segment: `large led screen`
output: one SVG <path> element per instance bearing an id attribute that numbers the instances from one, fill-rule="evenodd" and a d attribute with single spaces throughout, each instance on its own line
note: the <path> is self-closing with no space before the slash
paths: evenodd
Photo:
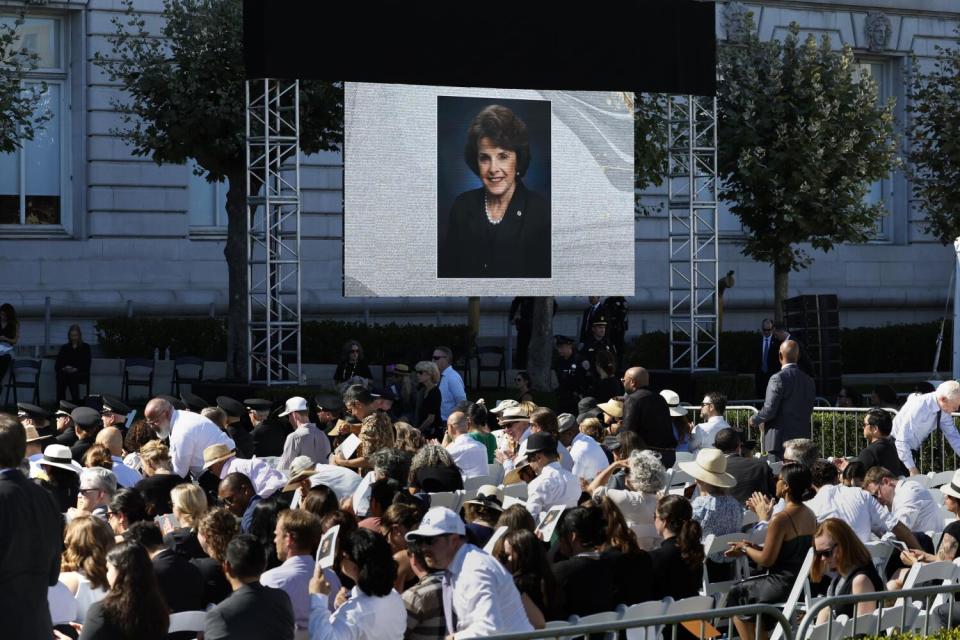
<path id="1" fill-rule="evenodd" d="M 610 92 L 533 91 L 355 83 L 345 83 L 344 206 L 344 291 L 346 296 L 551 296 L 634 295 L 634 161 L 633 114 L 629 94 Z"/>

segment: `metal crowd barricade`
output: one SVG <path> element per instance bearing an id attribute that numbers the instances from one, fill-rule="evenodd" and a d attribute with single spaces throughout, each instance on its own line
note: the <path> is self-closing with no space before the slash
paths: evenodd
<path id="1" fill-rule="evenodd" d="M 655 640 L 661 637 L 671 640 L 677 640 L 679 625 L 684 622 L 707 620 L 712 623 L 721 620 L 727 620 L 732 630 L 732 618 L 747 616 L 752 617 L 762 615 L 772 617 L 783 632 L 782 640 L 793 640 L 794 636 L 791 625 L 784 615 L 781 609 L 769 604 L 756 604 L 743 606 L 647 617 L 643 618 L 621 618 L 617 620 L 584 624 L 559 625 L 539 630 L 487 636 L 488 640 L 533 640 L 549 638 L 566 639 L 639 628 L 671 627 L 670 633 L 660 634 L 660 630 L 646 634 L 646 640 Z M 705 628 L 700 625 L 700 640 L 705 638 Z M 756 638 L 759 640 L 762 625 L 757 624 Z"/>
<path id="2" fill-rule="evenodd" d="M 922 600 L 924 606 L 910 617 L 926 612 L 922 624 L 924 636 L 929 635 L 931 617 L 937 614 L 933 607 L 937 595 L 948 595 L 943 604 L 948 607 L 947 624 L 948 628 L 953 626 L 953 605 L 956 595 L 960 590 L 960 582 L 892 591 L 825 597 L 812 602 L 798 628 L 795 638 L 799 640 L 805 640 L 815 625 L 818 613 L 828 607 L 832 612 L 840 605 L 865 602 L 875 602 L 878 608 L 872 616 L 876 619 L 862 621 L 856 615 L 856 607 L 854 607 L 854 616 L 847 622 L 853 626 L 844 632 L 843 637 L 856 637 L 858 633 L 870 635 L 881 635 L 881 631 L 889 627 L 881 627 L 883 610 L 900 607 L 899 628 L 906 633 L 908 608 L 913 606 L 911 600 Z M 891 600 L 896 603 L 892 606 L 884 603 Z M 914 622 L 911 626 L 916 627 L 918 623 Z M 869 623 L 873 628 L 866 628 Z"/>
<path id="3" fill-rule="evenodd" d="M 744 431 L 748 433 L 748 439 L 755 439 L 751 436 L 757 436 L 759 432 L 755 427 L 749 427 L 749 418 L 758 413 L 758 409 L 748 404 L 738 404 L 736 405 L 728 405 L 724 413 L 724 418 L 731 427 L 737 430 Z M 691 415 L 693 423 L 699 422 L 700 405 L 688 405 L 686 408 Z"/>
<path id="4" fill-rule="evenodd" d="M 818 446 L 823 457 L 845 457 L 857 455 L 867 444 L 863 434 L 863 418 L 871 408 L 831 407 L 816 407 L 811 416 L 811 437 Z M 896 410 L 887 409 L 892 415 L 896 415 Z"/>

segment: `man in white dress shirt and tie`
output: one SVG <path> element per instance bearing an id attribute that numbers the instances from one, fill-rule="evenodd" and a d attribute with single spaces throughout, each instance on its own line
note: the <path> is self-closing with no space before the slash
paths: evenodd
<path id="1" fill-rule="evenodd" d="M 940 384 L 934 392 L 911 395 L 894 418 L 892 433 L 899 458 L 912 476 L 920 473 L 915 456 L 928 436 L 939 428 L 954 451 L 960 454 L 960 437 L 951 414 L 960 410 L 960 382 L 949 380 Z"/>

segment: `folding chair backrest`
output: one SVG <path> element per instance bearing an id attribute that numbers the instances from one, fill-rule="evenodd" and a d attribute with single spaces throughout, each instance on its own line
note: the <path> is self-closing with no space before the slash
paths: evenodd
<path id="1" fill-rule="evenodd" d="M 742 533 L 736 533 L 719 536 L 708 535 L 703 542 L 705 556 L 704 560 L 705 564 L 703 571 L 703 584 L 701 594 L 707 596 L 713 596 L 728 591 L 733 584 L 747 576 L 747 563 L 746 558 L 742 556 L 734 559 L 730 565 L 735 570 L 729 579 L 715 582 L 709 582 L 708 562 L 712 554 L 720 553 L 728 549 L 730 542 L 736 542 L 746 539 L 746 535 Z"/>
<path id="2" fill-rule="evenodd" d="M 956 470 L 946 470 L 948 471 L 936 472 L 931 472 L 928 476 L 929 479 L 928 486 L 934 488 L 950 483 Z"/>
<path id="3" fill-rule="evenodd" d="M 453 492 L 441 492 L 429 494 L 431 507 L 446 507 L 458 513 L 463 501 L 463 491 L 455 491 Z"/>
<path id="4" fill-rule="evenodd" d="M 827 622 L 817 624 L 809 628 L 809 631 L 804 640 L 831 640 L 835 638 L 842 638 L 846 637 L 847 620 L 834 619 L 832 616 Z"/>
<path id="5" fill-rule="evenodd" d="M 924 564 L 916 564 L 910 569 L 904 582 L 903 589 L 910 589 L 916 587 L 921 586 L 925 583 L 936 580 L 947 581 L 953 582 L 956 579 L 958 567 L 948 560 Z"/>
<path id="6" fill-rule="evenodd" d="M 688 452 L 681 452 L 679 451 L 675 453 L 675 463 L 685 462 L 689 462 L 695 460 L 695 454 Z"/>
<path id="7" fill-rule="evenodd" d="M 494 484 L 493 479 L 488 475 L 487 475 L 468 478 L 464 481 L 464 489 L 467 495 L 471 498 L 475 496 L 479 488 L 485 485 L 489 485 Z"/>
<path id="8" fill-rule="evenodd" d="M 903 479 L 910 481 L 916 482 L 922 486 L 928 489 L 931 480 L 929 476 L 923 475 L 916 475 L 912 476 L 908 476 Z"/>
<path id="9" fill-rule="evenodd" d="M 198 632 L 204 630 L 206 611 L 184 611 L 170 614 L 168 633 L 183 632 Z"/>
<path id="10" fill-rule="evenodd" d="M 504 486 L 502 488 L 504 496 L 510 496 L 522 500 L 526 500 L 528 496 L 528 484 L 523 482 L 513 484 Z"/>
<path id="11" fill-rule="evenodd" d="M 885 575 L 885 567 L 894 549 L 894 545 L 885 541 L 874 541 L 865 543 L 866 548 L 870 553 L 875 568 L 877 568 L 881 575 Z"/>
<path id="12" fill-rule="evenodd" d="M 505 474 L 503 465 L 499 462 L 488 463 L 488 474 L 491 478 L 494 485 L 499 485 L 503 480 Z"/>
<path id="13" fill-rule="evenodd" d="M 808 588 L 808 583 L 809 574 L 814 558 L 814 553 L 812 548 L 808 550 L 783 609 L 784 616 L 788 621 L 792 621 L 801 597 Z M 782 627 L 777 625 L 770 637 L 770 640 L 781 640 L 783 633 Z"/>
<path id="14" fill-rule="evenodd" d="M 668 605 L 673 600 L 668 598 L 667 600 L 659 601 L 650 601 L 632 605 L 626 608 L 623 618 L 626 620 L 641 620 L 663 615 Z M 658 626 L 650 626 L 646 627 L 637 627 L 626 629 L 626 640 L 657 640 L 659 637 L 659 630 Z"/>

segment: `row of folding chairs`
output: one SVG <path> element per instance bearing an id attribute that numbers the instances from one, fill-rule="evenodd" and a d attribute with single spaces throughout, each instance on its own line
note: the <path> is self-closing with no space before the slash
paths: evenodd
<path id="1" fill-rule="evenodd" d="M 688 613 L 703 612 L 706 619 L 710 617 L 710 612 L 713 607 L 713 598 L 706 596 L 696 596 L 676 601 L 669 597 L 663 600 L 644 602 L 629 606 L 620 605 L 613 611 L 599 613 L 581 617 L 572 616 L 566 621 L 555 621 L 546 623 L 546 629 L 558 632 L 556 637 L 567 639 L 582 637 L 575 635 L 565 636 L 562 629 L 576 625 L 607 623 L 626 621 L 638 621 L 661 616 Z M 627 640 L 659 640 L 664 625 L 652 625 L 650 626 L 629 628 L 625 632 Z M 602 634 L 603 640 L 616 640 L 619 632 L 612 631 Z M 591 634 L 595 639 L 598 634 Z"/>

